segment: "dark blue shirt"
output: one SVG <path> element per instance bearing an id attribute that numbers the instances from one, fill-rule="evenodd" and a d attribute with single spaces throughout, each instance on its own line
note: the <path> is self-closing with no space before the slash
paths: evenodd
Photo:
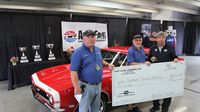
<path id="1" fill-rule="evenodd" d="M 178 58 L 175 53 L 175 49 L 170 45 L 166 44 L 165 45 L 162 49 L 163 50 L 159 51 L 158 45 L 155 45 L 150 48 L 150 50 L 149 55 L 147 60 L 153 63 L 164 62 L 168 62 L 172 61 L 176 58 Z M 152 62 L 151 58 L 153 57 L 155 57 L 158 59 L 154 62 Z"/>
<path id="2" fill-rule="evenodd" d="M 102 67 L 102 57 L 100 49 L 98 47 L 94 46 L 93 50 L 91 53 L 90 49 L 83 44 L 82 46 L 76 49 L 72 55 L 71 60 L 70 70 L 72 71 L 76 71 L 78 72 L 78 76 L 79 80 L 87 81 L 88 82 L 92 84 L 96 84 L 101 82 L 103 72 Z"/>
<path id="3" fill-rule="evenodd" d="M 144 52 L 144 48 L 142 46 L 140 50 L 139 50 L 133 45 L 128 49 L 127 60 L 129 66 L 131 62 L 144 63 L 146 60 L 146 56 Z"/>

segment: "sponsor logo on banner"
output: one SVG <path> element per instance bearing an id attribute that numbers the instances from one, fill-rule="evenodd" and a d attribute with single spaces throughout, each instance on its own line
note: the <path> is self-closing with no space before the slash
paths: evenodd
<path id="1" fill-rule="evenodd" d="M 96 41 L 106 41 L 106 33 L 104 32 L 99 32 L 96 30 L 95 29 L 96 37 Z M 78 41 L 81 42 L 83 41 L 83 32 L 84 31 L 80 30 L 78 32 L 79 36 L 78 34 Z"/>
<path id="2" fill-rule="evenodd" d="M 104 32 L 98 32 L 96 38 L 97 36 L 97 41 L 105 41 L 106 39 L 106 33 Z"/>
<path id="3" fill-rule="evenodd" d="M 83 32 L 84 31 L 80 30 L 78 32 L 78 38 L 75 36 L 77 36 L 76 32 L 72 31 L 66 31 L 64 34 L 64 40 L 68 42 L 73 42 L 77 40 L 77 38 L 79 42 L 82 42 L 83 40 Z M 104 32 L 99 32 L 96 30 L 95 29 L 96 37 L 96 41 L 106 41 L 106 33 Z"/>
<path id="4" fill-rule="evenodd" d="M 95 46 L 96 46 L 100 48 L 104 48 L 108 46 L 108 42 L 107 29 L 107 24 L 105 23 L 97 23 L 81 22 L 66 22 L 62 21 L 61 23 L 62 33 L 62 41 L 63 51 L 65 51 L 72 46 L 75 49 L 81 46 L 83 42 L 83 34 L 86 30 L 90 29 L 95 31 L 96 35 L 96 41 Z"/>
<path id="5" fill-rule="evenodd" d="M 77 38 L 76 37 L 76 33 L 73 31 L 68 31 L 64 33 L 64 40 L 68 42 L 74 42 Z"/>

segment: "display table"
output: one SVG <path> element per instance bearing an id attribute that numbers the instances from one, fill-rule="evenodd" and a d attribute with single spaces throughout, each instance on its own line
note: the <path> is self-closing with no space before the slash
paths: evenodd
<path id="1" fill-rule="evenodd" d="M 22 86 L 26 85 L 31 84 L 31 75 L 36 72 L 42 69 L 58 65 L 65 64 L 65 59 L 58 59 L 54 60 L 44 61 L 39 62 L 23 63 L 19 63 L 15 66 L 14 66 L 9 63 L 8 66 L 8 90 L 11 90 L 15 88 L 16 87 Z"/>

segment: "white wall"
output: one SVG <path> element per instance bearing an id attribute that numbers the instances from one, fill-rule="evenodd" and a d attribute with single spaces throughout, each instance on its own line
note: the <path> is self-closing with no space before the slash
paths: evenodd
<path id="1" fill-rule="evenodd" d="M 154 20 L 160 20 L 175 21 L 191 21 L 191 19 L 190 14 L 183 13 L 174 11 L 166 10 L 161 10 L 160 13 L 156 14 L 154 12 L 151 16 L 151 19 Z"/>

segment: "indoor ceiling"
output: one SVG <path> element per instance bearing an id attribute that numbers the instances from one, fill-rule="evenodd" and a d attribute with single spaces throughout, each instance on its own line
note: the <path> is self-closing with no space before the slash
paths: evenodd
<path id="1" fill-rule="evenodd" d="M 17 9 L 28 10 L 49 11 L 67 12 L 78 13 L 98 14 L 107 15 L 117 16 L 130 17 L 142 17 L 142 16 L 154 13 L 158 13 L 159 14 L 161 10 L 168 10 L 187 13 L 189 14 L 198 15 L 200 14 L 199 10 L 200 8 L 200 0 L 0 0 L 0 9 Z"/>

